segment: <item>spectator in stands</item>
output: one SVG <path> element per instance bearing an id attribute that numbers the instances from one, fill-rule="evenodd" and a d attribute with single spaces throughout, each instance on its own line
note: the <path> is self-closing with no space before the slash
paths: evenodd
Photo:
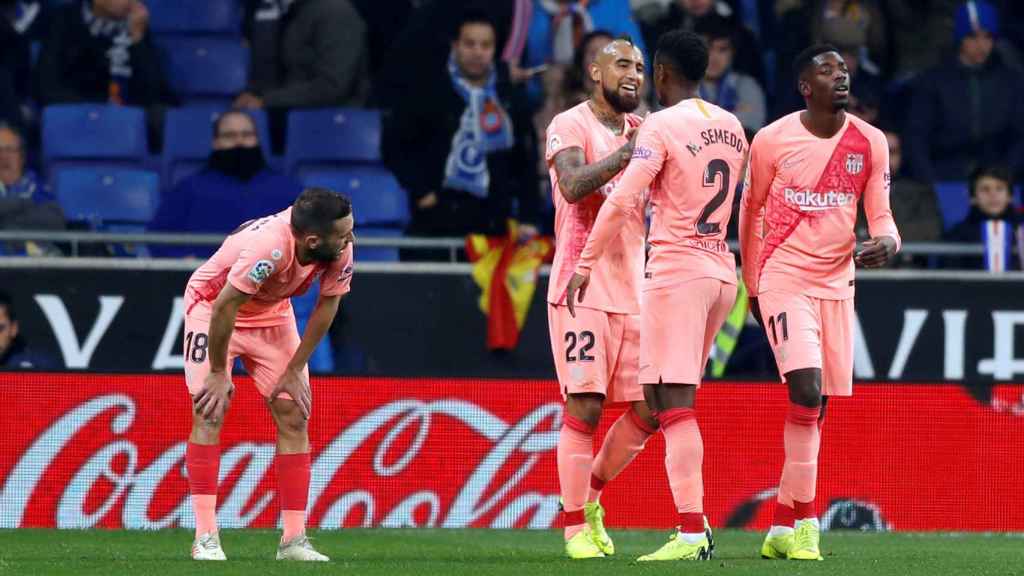
<path id="1" fill-rule="evenodd" d="M 798 53 L 809 45 L 825 42 L 828 29 L 839 21 L 844 25 L 860 28 L 866 40 L 858 59 L 861 67 L 867 69 L 877 69 L 883 77 L 888 53 L 888 46 L 885 15 L 877 0 L 794 0 L 786 3 L 786 9 L 779 17 L 778 32 L 774 39 L 776 49 L 775 100 L 775 117 L 803 108 L 805 102 L 793 88 L 796 83 L 790 64 Z"/>
<path id="2" fill-rule="evenodd" d="M 33 352 L 28 346 L 25 340 L 19 333 L 19 325 L 11 297 L 7 293 L 0 291 L 0 370 L 47 369 L 52 369 L 57 367 L 51 359 L 43 354 Z"/>
<path id="3" fill-rule="evenodd" d="M 369 79 L 366 25 L 350 0 L 277 0 L 277 10 L 264 9 L 262 13 L 268 22 L 279 16 L 278 41 L 254 46 L 253 65 L 280 70 L 278 77 L 267 77 L 254 70 L 252 78 L 264 78 L 268 85 L 253 86 L 235 100 L 237 108 L 276 108 L 283 109 L 338 106 L 355 107 L 364 105 L 369 92 Z M 272 53 L 261 52 L 269 48 Z"/>
<path id="4" fill-rule="evenodd" d="M 734 69 L 735 44 L 734 40 L 735 28 L 720 21 L 706 21 L 698 25 L 696 32 L 704 37 L 708 44 L 709 59 L 705 77 L 699 87 L 699 93 L 701 98 L 735 114 L 750 137 L 765 124 L 766 108 L 765 96 L 758 82 L 752 77 Z"/>
<path id="5" fill-rule="evenodd" d="M 49 189 L 40 182 L 35 173 L 26 170 L 26 155 L 24 139 L 19 131 L 12 125 L 0 123 L 0 229 L 41 230 L 58 230 L 66 228 L 63 214 Z M 17 254 L 26 253 L 33 256 L 44 255 L 60 255 L 59 249 L 49 243 L 29 242 L 24 245 L 10 243 L 0 246 L 0 254 L 9 253 Z"/>
<path id="6" fill-rule="evenodd" d="M 31 89 L 32 43 L 42 39 L 46 19 L 46 3 L 40 0 L 0 0 L 0 45 L 3 49 L 0 53 L 0 120 L 23 126 L 27 125 L 30 120 L 31 110 L 29 104 L 32 96 Z"/>
<path id="7" fill-rule="evenodd" d="M 585 35 L 581 41 L 581 49 L 576 51 L 573 64 L 570 68 L 552 67 L 545 72 L 543 77 L 545 98 L 543 105 L 533 118 L 535 132 L 538 138 L 538 150 L 542 150 L 545 144 L 543 140 L 548 126 L 555 115 L 587 99 L 594 84 L 589 73 L 589 64 L 593 61 L 600 50 L 613 40 L 611 33 L 604 30 L 594 30 Z M 547 173 L 547 166 L 542 156 L 538 154 L 538 174 L 543 178 Z"/>
<path id="8" fill-rule="evenodd" d="M 39 97 L 43 105 L 80 102 L 107 102 L 134 106 L 149 107 L 167 103 L 173 100 L 163 76 L 157 52 L 148 35 L 149 12 L 141 0 L 80 0 L 60 7 L 56 10 L 40 55 L 38 66 Z"/>
<path id="9" fill-rule="evenodd" d="M 866 30 L 855 22 L 842 18 L 833 18 L 822 23 L 822 37 L 824 41 L 837 47 L 848 68 L 851 86 L 848 110 L 866 122 L 877 125 L 880 114 L 883 86 L 879 68 L 869 59 L 865 59 L 868 52 Z"/>
<path id="10" fill-rule="evenodd" d="M 888 143 L 891 179 L 890 192 L 890 201 L 893 214 L 903 242 L 933 242 L 940 239 L 942 225 L 935 192 L 932 186 L 909 178 L 904 175 L 902 159 L 902 143 L 899 135 L 893 132 L 886 132 L 885 135 Z"/>
<path id="11" fill-rule="evenodd" d="M 992 164 L 1007 164 L 1014 175 L 1021 174 L 1024 169 L 1024 103 L 1021 94 L 1024 83 L 993 54 L 993 37 L 999 33 L 999 17 L 990 3 L 978 0 L 962 5 L 956 13 L 955 36 L 958 52 L 955 60 L 930 71 L 916 83 L 908 116 L 905 143 L 912 176 L 924 182 L 947 180 L 964 180 L 978 166 Z"/>
<path id="12" fill-rule="evenodd" d="M 984 267 L 1001 271 L 1015 266 L 1010 265 L 1009 251 L 1020 222 L 1019 217 L 1013 204 L 1011 175 L 1006 168 L 998 166 L 988 166 L 977 169 L 972 173 L 969 183 L 971 207 L 966 219 L 951 229 L 946 233 L 946 240 L 954 242 L 975 243 L 985 243 L 987 254 L 995 251 L 999 253 L 1001 262 L 997 264 L 984 259 L 970 258 L 958 258 L 959 267 L 979 268 Z"/>
<path id="13" fill-rule="evenodd" d="M 599 51 L 614 39 L 613 34 L 605 30 L 593 30 L 583 37 L 581 41 L 581 49 L 576 52 L 572 66 L 566 70 L 559 91 L 562 96 L 562 101 L 557 112 L 561 112 L 588 99 L 595 83 L 589 73 L 590 64 L 594 61 Z M 549 91 L 548 96 L 552 96 Z"/>
<path id="14" fill-rule="evenodd" d="M 752 31 L 742 23 L 736 6 L 723 0 L 672 0 L 667 9 L 656 18 L 643 23 L 644 40 L 648 46 L 656 46 L 658 37 L 668 31 L 678 28 L 694 31 L 700 26 L 704 29 L 711 27 L 724 28 L 731 31 L 734 52 L 733 57 L 733 69 L 754 78 L 761 85 L 764 81 L 764 72 L 760 47 Z"/>
<path id="15" fill-rule="evenodd" d="M 887 22 L 892 32 L 892 60 L 889 72 L 892 79 L 898 82 L 907 81 L 936 66 L 943 60 L 952 43 L 952 21 L 954 13 L 963 0 L 886 0 L 885 5 Z"/>
<path id="16" fill-rule="evenodd" d="M 507 67 L 496 61 L 495 28 L 484 14 L 467 14 L 460 22 L 452 42 L 447 70 L 437 70 L 435 81 L 424 84 L 414 98 L 407 98 L 396 103 L 392 120 L 385 125 L 382 148 L 385 160 L 410 196 L 413 212 L 408 234 L 416 236 L 459 236 L 472 232 L 505 234 L 507 217 L 517 215 L 522 222 L 535 226 L 539 196 L 536 174 L 536 140 L 524 91 L 509 80 Z"/>
<path id="17" fill-rule="evenodd" d="M 246 111 L 232 110 L 221 115 L 213 124 L 212 150 L 206 168 L 187 178 L 163 196 L 157 213 L 149 227 L 153 231 L 184 232 L 228 233 L 245 221 L 282 210 L 291 205 L 302 190 L 300 183 L 269 168 L 265 160 L 254 120 Z M 207 256 L 212 253 L 212 248 L 202 247 L 173 248 L 169 247 L 152 247 L 152 253 L 161 256 Z"/>
<path id="18" fill-rule="evenodd" d="M 535 0 L 526 42 L 524 56 L 520 65 L 528 70 L 541 66 L 557 67 L 562 71 L 572 66 L 577 50 L 582 48 L 581 41 L 587 33 L 596 29 L 608 30 L 615 36 L 625 35 L 630 37 L 637 47 L 650 59 L 644 46 L 640 29 L 632 18 L 628 0 Z M 539 107 L 543 102 L 543 80 L 538 75 L 527 85 L 532 106 Z"/>
<path id="19" fill-rule="evenodd" d="M 445 66 L 451 51 L 451 27 L 469 12 L 486 15 L 494 25 L 496 32 L 496 47 L 501 61 L 507 63 L 512 81 L 525 81 L 534 74 L 519 67 L 525 47 L 528 29 L 532 16 L 534 0 L 454 0 L 430 1 L 414 0 L 415 7 L 405 25 L 398 33 L 374 83 L 372 100 L 375 106 L 389 109 L 425 82 L 430 82 L 436 70 Z M 369 0 L 356 0 L 361 3 Z"/>

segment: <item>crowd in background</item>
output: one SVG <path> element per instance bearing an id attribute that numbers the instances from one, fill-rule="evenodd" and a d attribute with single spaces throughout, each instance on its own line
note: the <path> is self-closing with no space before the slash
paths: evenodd
<path id="1" fill-rule="evenodd" d="M 203 170 L 166 191 L 151 229 L 169 231 L 226 232 L 253 215 L 286 206 L 301 184 L 267 162 L 284 147 L 284 114 L 290 109 L 330 107 L 371 107 L 384 111 L 382 158 L 409 196 L 409 236 L 457 236 L 472 232 L 500 233 L 507 217 L 516 216 L 529 230 L 550 231 L 551 214 L 541 150 L 545 126 L 555 114 L 585 99 L 592 85 L 586 66 L 605 42 L 627 34 L 650 61 L 659 34 L 678 27 L 694 30 L 708 40 L 710 61 L 700 97 L 735 112 L 750 135 L 769 122 L 802 107 L 789 63 L 800 50 L 817 41 L 834 44 L 846 60 L 852 80 L 851 112 L 887 132 L 892 165 L 892 205 L 905 242 L 942 240 L 978 242 L 988 221 L 1000 221 L 1016 231 L 1021 215 L 1012 193 L 1024 174 L 1024 3 L 1006 0 L 409 0 L 237 0 L 244 5 L 243 39 L 251 51 L 248 86 L 229 102 L 237 110 L 267 110 L 271 142 L 260 142 L 252 116 L 227 114 L 213 128 L 210 158 Z M 101 102 L 147 108 L 151 146 L 159 146 L 163 111 L 182 102 L 167 83 L 145 0 L 0 0 L 0 228 L 60 229 L 64 224 L 34 160 L 42 106 L 73 102 Z M 969 183 L 971 206 L 965 221 L 944 225 L 935 186 L 951 181 Z M 51 254 L 56 247 L 33 243 L 28 253 Z M 657 110 L 647 81 L 646 110 Z"/>

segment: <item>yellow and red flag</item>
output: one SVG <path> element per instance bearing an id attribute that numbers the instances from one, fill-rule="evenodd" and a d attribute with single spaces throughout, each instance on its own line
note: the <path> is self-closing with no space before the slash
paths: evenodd
<path id="1" fill-rule="evenodd" d="M 520 242 L 517 223 L 510 220 L 507 234 L 503 236 L 489 236 L 481 234 L 472 234 L 466 237 L 466 249 L 470 262 L 474 263 L 472 276 L 482 291 L 479 301 L 480 310 L 488 317 L 487 348 L 491 350 L 510 350 L 515 348 L 533 298 L 540 266 L 553 258 L 554 246 L 551 238 L 539 236 Z"/>

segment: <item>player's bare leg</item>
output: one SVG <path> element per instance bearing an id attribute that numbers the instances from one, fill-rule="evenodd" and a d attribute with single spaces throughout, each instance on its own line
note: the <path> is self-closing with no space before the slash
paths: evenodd
<path id="1" fill-rule="evenodd" d="M 279 397 L 269 405 L 277 430 L 277 452 L 275 458 L 275 466 L 277 471 L 279 502 L 282 516 L 283 532 L 277 555 L 277 560 L 328 561 L 327 557 L 315 551 L 305 535 L 305 519 L 310 479 L 310 453 L 307 422 L 298 405 L 292 400 Z"/>
<path id="2" fill-rule="evenodd" d="M 709 560 L 712 553 L 712 540 L 703 513 L 703 481 L 702 476 L 703 444 L 693 408 L 697 385 L 663 384 L 644 386 L 645 396 L 653 412 L 657 414 L 666 443 L 665 466 L 680 522 L 677 532 L 671 536 L 669 542 L 653 553 L 640 557 L 639 561 L 678 560 Z"/>
<path id="3" fill-rule="evenodd" d="M 227 560 L 220 544 L 216 518 L 216 504 L 220 454 L 220 433 L 223 423 L 223 416 L 219 419 L 208 419 L 193 411 L 193 423 L 186 450 L 186 467 L 188 474 L 191 499 L 196 523 L 195 537 L 192 549 L 192 558 L 198 560 Z M 228 406 L 225 406 L 224 412 L 226 416 Z"/>
<path id="4" fill-rule="evenodd" d="M 604 527 L 604 510 L 599 501 L 604 486 L 620 474 L 644 448 L 648 439 L 658 431 L 659 423 L 648 407 L 646 401 L 635 401 L 611 426 L 605 436 L 601 447 L 593 463 L 593 469 L 590 480 L 590 488 L 584 509 L 587 523 L 592 531 L 595 542 L 606 555 L 614 555 L 614 544 Z"/>
<path id="5" fill-rule="evenodd" d="M 762 556 L 768 558 L 780 558 L 820 560 L 819 543 L 820 530 L 814 504 L 816 485 L 818 455 L 820 447 L 820 426 L 824 413 L 824 401 L 821 392 L 822 371 L 818 368 L 792 370 L 786 374 L 790 402 L 784 430 L 785 463 L 780 481 L 776 510 L 771 529 L 762 547 Z"/>
<path id="6" fill-rule="evenodd" d="M 604 398 L 601 394 L 568 394 L 557 450 L 557 462 L 563 509 L 564 532 L 567 556 L 574 559 L 603 557 L 604 553 L 593 541 L 586 523 L 584 510 L 593 463 L 593 435 L 602 414 Z"/>
<path id="7" fill-rule="evenodd" d="M 642 450 L 647 440 L 657 432 L 659 425 L 656 417 L 652 414 L 645 401 L 636 401 L 631 404 L 630 409 L 623 413 L 609 429 L 601 448 L 594 462 L 591 484 L 587 502 L 598 502 L 603 487 L 625 469 Z"/>

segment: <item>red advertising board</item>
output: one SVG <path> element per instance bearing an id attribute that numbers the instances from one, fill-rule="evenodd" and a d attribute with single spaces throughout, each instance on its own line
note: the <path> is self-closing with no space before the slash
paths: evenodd
<path id="1" fill-rule="evenodd" d="M 442 379 L 314 378 L 314 411 L 310 425 L 313 467 L 309 524 L 322 527 L 379 526 L 502 527 L 545 528 L 558 525 L 558 490 L 555 459 L 561 404 L 555 382 Z M 5 399 L 0 464 L 0 527 L 102 527 L 155 528 L 192 525 L 184 468 L 184 451 L 191 418 L 183 379 L 177 376 L 0 373 Z M 853 398 L 832 399 L 824 430 L 818 493 L 819 510 L 827 528 L 1024 531 L 1024 385 L 999 385 L 989 401 L 979 402 L 958 385 L 862 384 Z M 699 392 L 697 409 L 705 448 L 705 508 L 714 526 L 766 527 L 782 462 L 781 438 L 786 402 L 784 387 L 770 383 L 712 382 Z M 219 520 L 224 527 L 273 527 L 279 522 L 273 468 L 274 430 L 264 402 L 248 379 L 236 378 L 237 392 L 223 432 Z M 676 519 L 663 467 L 664 442 L 656 435 L 628 470 L 608 485 L 603 498 L 611 526 L 666 528 Z M 608 410 L 599 437 L 621 410 Z"/>

